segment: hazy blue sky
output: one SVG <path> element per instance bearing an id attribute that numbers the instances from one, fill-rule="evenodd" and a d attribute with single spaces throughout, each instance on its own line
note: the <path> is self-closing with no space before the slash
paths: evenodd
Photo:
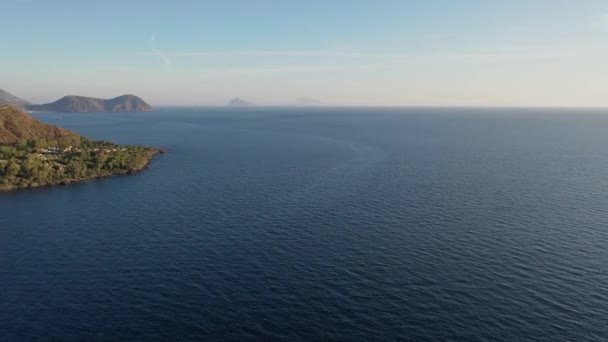
<path id="1" fill-rule="evenodd" d="M 50 101 L 67 94 L 109 97 L 127 93 L 139 94 L 153 104 L 222 104 L 235 95 L 263 104 L 293 104 L 296 98 L 306 96 L 320 99 L 327 104 L 362 105 L 511 105 L 608 106 L 608 0 L 511 0 L 507 1 L 405 0 L 309 0 L 175 1 L 0 0 L 2 41 L 0 71 L 0 88 L 35 102 Z"/>

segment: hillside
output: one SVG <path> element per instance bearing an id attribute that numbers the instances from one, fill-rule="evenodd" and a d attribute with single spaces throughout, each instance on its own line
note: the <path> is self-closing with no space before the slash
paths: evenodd
<path id="1" fill-rule="evenodd" d="M 19 98 L 1 89 L 0 90 L 0 105 L 10 105 L 21 108 L 24 108 L 30 104 L 29 102 Z"/>
<path id="2" fill-rule="evenodd" d="M 0 144 L 12 144 L 24 140 L 41 139 L 49 141 L 66 142 L 68 143 L 79 142 L 82 138 L 77 134 L 62 128 L 46 124 L 30 116 L 14 107 L 6 105 L 0 105 Z"/>
<path id="3" fill-rule="evenodd" d="M 70 95 L 62 98 L 52 103 L 37 105 L 31 105 L 26 108 L 37 111 L 74 112 L 133 112 L 152 111 L 151 106 L 139 97 L 132 95 L 125 95 L 110 99 L 104 99 Z"/>

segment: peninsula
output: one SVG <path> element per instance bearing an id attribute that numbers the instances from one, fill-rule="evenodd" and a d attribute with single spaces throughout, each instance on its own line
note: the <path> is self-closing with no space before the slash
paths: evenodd
<path id="1" fill-rule="evenodd" d="M 0 105 L 0 191 L 5 191 L 78 182 L 116 175 L 136 173 L 146 168 L 152 158 L 164 150 L 148 147 L 119 145 L 105 141 L 94 141 L 62 128 L 44 123 L 9 105 Z"/>

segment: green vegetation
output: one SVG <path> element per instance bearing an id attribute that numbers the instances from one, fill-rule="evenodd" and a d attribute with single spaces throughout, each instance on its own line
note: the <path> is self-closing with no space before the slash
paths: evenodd
<path id="1" fill-rule="evenodd" d="M 85 140 L 81 145 L 62 147 L 55 143 L 42 140 L 30 140 L 11 145 L 0 145 L 0 190 L 7 190 L 56 184 L 62 184 L 118 174 L 125 174 L 142 170 L 158 151 L 154 149 L 135 146 L 121 146 L 107 142 Z"/>
<path id="2" fill-rule="evenodd" d="M 105 141 L 93 141 L 61 128 L 45 124 L 12 107 L 0 106 L 0 191 L 67 183 L 76 182 L 119 174 L 127 174 L 139 171 L 145 168 L 154 155 L 163 151 L 157 149 L 138 146 L 124 146 Z"/>

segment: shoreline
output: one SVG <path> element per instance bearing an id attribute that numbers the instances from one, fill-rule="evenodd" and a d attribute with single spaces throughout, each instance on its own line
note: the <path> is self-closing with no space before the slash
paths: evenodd
<path id="1" fill-rule="evenodd" d="M 167 153 L 167 150 L 163 148 L 151 148 L 153 151 L 145 164 L 140 167 L 135 168 L 119 173 L 114 173 L 103 175 L 94 176 L 86 178 L 71 180 L 64 180 L 60 182 L 31 185 L 23 187 L 0 188 L 0 195 L 10 193 L 27 190 L 34 190 L 62 186 L 67 186 L 75 184 L 91 182 L 97 180 L 121 176 L 134 176 L 148 169 L 153 160 L 159 155 Z"/>

